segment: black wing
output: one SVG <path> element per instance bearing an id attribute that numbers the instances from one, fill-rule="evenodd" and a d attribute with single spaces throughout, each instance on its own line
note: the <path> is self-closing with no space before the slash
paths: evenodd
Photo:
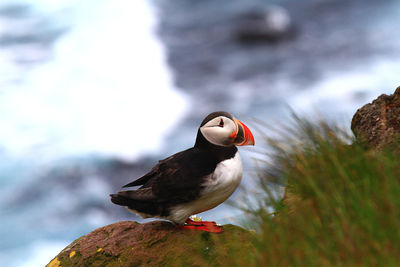
<path id="1" fill-rule="evenodd" d="M 215 170 L 218 160 L 213 154 L 208 151 L 197 148 L 192 148 L 173 155 L 159 162 L 150 172 L 136 180 L 124 186 L 125 187 L 143 185 L 139 190 L 131 191 L 133 195 L 136 191 L 140 192 L 141 198 L 144 197 L 142 190 L 148 188 L 152 189 L 147 191 L 146 199 L 153 198 L 153 201 L 160 203 L 160 202 L 177 203 L 189 201 L 195 199 L 199 196 L 205 178 Z"/>
<path id="2" fill-rule="evenodd" d="M 136 186 L 143 185 L 149 181 L 156 173 L 156 169 L 158 165 L 156 165 L 150 172 L 139 178 L 138 179 L 123 186 L 121 187 L 125 188 L 128 187 L 132 187 Z M 161 162 L 160 160 L 159 163 Z"/>
<path id="3" fill-rule="evenodd" d="M 146 184 L 150 179 L 154 177 L 159 173 L 160 169 L 160 165 L 162 165 L 161 168 L 164 168 L 165 164 L 179 157 L 181 157 L 180 154 L 191 153 L 187 151 L 192 150 L 190 149 L 183 151 L 175 154 L 164 159 L 159 161 L 158 164 L 153 167 L 150 172 L 149 172 L 143 176 L 121 187 L 125 188 L 128 187 L 132 187 Z"/>

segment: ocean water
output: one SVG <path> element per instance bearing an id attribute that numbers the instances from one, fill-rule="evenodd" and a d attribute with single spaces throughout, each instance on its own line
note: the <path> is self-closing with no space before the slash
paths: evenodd
<path id="1" fill-rule="evenodd" d="M 64 247 L 78 237 L 106 224 L 125 219 L 141 220 L 109 202 L 108 194 L 117 190 L 120 186 L 145 173 L 160 159 L 193 145 L 198 125 L 210 111 L 228 110 L 252 128 L 254 118 L 272 124 L 288 121 L 288 106 L 305 116 L 337 121 L 348 129 L 352 115 L 360 107 L 383 93 L 391 94 L 400 83 L 400 37 L 398 33 L 400 3 L 396 1 L 372 1 L 316 0 L 254 1 L 234 0 L 228 4 L 213 0 L 199 2 L 194 0 L 117 1 L 105 0 L 95 1 L 1 0 L 0 5 L 0 261 L 0 266 L 43 266 Z M 280 12 L 286 12 L 295 30 L 293 36 L 275 42 L 241 43 L 236 36 L 241 21 L 254 11 L 270 7 L 271 3 L 279 5 Z M 244 166 L 243 186 L 250 186 L 258 183 L 253 158 L 258 156 L 253 151 L 265 148 L 256 132 L 256 147 L 241 149 Z M 226 204 L 201 216 L 223 223 L 228 222 L 239 223 L 240 212 Z M 238 201 L 239 191 L 231 200 Z"/>
<path id="2" fill-rule="evenodd" d="M 182 116 L 185 111 L 187 101 L 183 93 L 173 89 L 171 72 L 167 69 L 164 49 L 155 36 L 155 18 L 147 3 L 134 3 L 128 4 L 121 1 L 62 1 L 56 4 L 52 1 L 25 1 L 27 7 L 20 7 L 25 14 L 10 16 L 0 20 L 1 29 L 3 29 L 3 43 L 1 67 L 2 85 L 0 104 L 0 111 L 2 115 L 0 137 L 1 149 L 11 156 L 20 157 L 32 153 L 39 154 L 47 160 L 62 157 L 93 153 L 109 156 L 115 156 L 132 160 L 150 151 L 156 151 L 161 145 L 162 133 L 167 132 Z M 5 10 L 18 7 L 15 0 L 3 4 Z M 145 128 L 152 128 L 156 115 L 158 131 L 146 131 Z M 142 142 L 148 138 L 153 142 Z M 24 38 L 33 40 L 24 42 Z M 17 32 L 14 27 L 21 28 Z M 151 99 L 150 106 L 147 99 Z"/>
<path id="3" fill-rule="evenodd" d="M 64 246 L 75 237 L 112 220 L 94 208 L 87 210 L 84 216 L 73 215 L 74 211 L 108 198 L 113 189 L 93 173 L 71 186 L 65 185 L 72 179 L 67 176 L 61 184 L 43 181 L 46 170 L 55 166 L 64 166 L 73 159 L 80 164 L 89 158 L 111 158 L 126 162 L 133 161 L 144 155 L 151 155 L 160 151 L 166 135 L 183 116 L 187 108 L 187 96 L 173 86 L 171 73 L 166 64 L 164 48 L 155 35 L 156 18 L 152 8 L 147 2 L 105 1 L 12 1 L 0 2 L 0 139 L 1 213 L 0 266 L 43 266 Z M 49 181 L 61 179 L 57 174 Z M 67 174 L 69 166 L 61 171 Z"/>
<path id="4" fill-rule="evenodd" d="M 315 110 L 339 113 L 348 120 L 357 108 L 373 99 L 380 94 L 393 92 L 398 85 L 398 66 L 400 37 L 396 34 L 396 26 L 399 22 L 398 13 L 400 4 L 396 1 L 381 3 L 375 1 L 351 2 L 340 0 L 319 1 L 315 0 L 301 1 L 231 1 L 231 5 L 223 5 L 214 0 L 208 0 L 196 5 L 193 1 L 159 1 L 162 8 L 160 16 L 161 37 L 169 52 L 169 61 L 176 74 L 176 83 L 196 97 L 195 109 L 208 108 L 217 104 L 225 108 L 232 108 L 239 113 L 268 120 L 276 114 L 278 118 L 283 114 L 275 109 L 288 104 L 302 109 L 309 114 Z M 243 44 L 235 40 L 239 18 L 268 7 L 271 3 L 278 4 L 288 11 L 296 33 L 291 39 L 275 43 Z M 341 110 L 337 109 L 337 102 L 341 102 Z"/>

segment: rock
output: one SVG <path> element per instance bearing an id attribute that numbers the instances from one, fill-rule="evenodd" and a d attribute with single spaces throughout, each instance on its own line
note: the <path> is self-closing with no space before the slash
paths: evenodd
<path id="1" fill-rule="evenodd" d="M 385 94 L 383 94 L 376 99 L 371 103 L 365 105 L 356 112 L 352 119 L 351 128 L 353 132 L 358 140 L 364 142 L 370 147 L 378 149 L 393 145 L 399 145 L 400 123 L 400 87 L 398 87 L 394 93 L 395 94 L 389 96 Z"/>
<path id="2" fill-rule="evenodd" d="M 155 221 L 143 224 L 132 221 L 122 221 L 99 228 L 73 242 L 64 249 L 46 266 L 50 267 L 65 266 L 185 266 L 233 265 L 241 259 L 247 259 L 252 252 L 251 240 L 253 235 L 248 231 L 237 226 L 229 225 L 223 225 L 224 233 L 215 234 L 202 231 L 177 229 L 172 223 L 164 221 Z"/>

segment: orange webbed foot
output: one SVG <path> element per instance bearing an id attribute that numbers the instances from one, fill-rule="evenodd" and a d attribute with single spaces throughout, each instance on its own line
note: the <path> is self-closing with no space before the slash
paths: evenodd
<path id="1" fill-rule="evenodd" d="M 202 225 L 206 226 L 204 225 L 211 226 L 216 226 L 217 224 L 213 221 L 197 221 L 193 220 L 190 218 L 188 218 L 185 222 L 186 224 L 193 225 L 202 226 Z"/>
<path id="2" fill-rule="evenodd" d="M 215 222 L 211 221 L 201 221 L 201 218 L 198 219 L 200 220 L 196 220 L 197 218 L 196 216 L 191 217 L 195 219 L 195 220 L 191 220 L 193 219 L 189 218 L 185 221 L 185 224 L 178 226 L 180 229 L 197 230 L 211 232 L 215 233 L 219 233 L 223 232 L 222 226 L 217 225 Z"/>
<path id="3" fill-rule="evenodd" d="M 221 226 L 215 225 L 195 225 L 186 224 L 178 226 L 181 229 L 194 230 L 207 231 L 205 232 L 219 233 L 223 232 L 223 230 Z"/>

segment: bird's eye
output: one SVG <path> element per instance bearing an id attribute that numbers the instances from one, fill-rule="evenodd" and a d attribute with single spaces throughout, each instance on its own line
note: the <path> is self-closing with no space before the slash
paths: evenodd
<path id="1" fill-rule="evenodd" d="M 222 127 L 224 126 L 224 122 L 223 119 L 220 119 L 219 125 L 217 126 Z"/>

